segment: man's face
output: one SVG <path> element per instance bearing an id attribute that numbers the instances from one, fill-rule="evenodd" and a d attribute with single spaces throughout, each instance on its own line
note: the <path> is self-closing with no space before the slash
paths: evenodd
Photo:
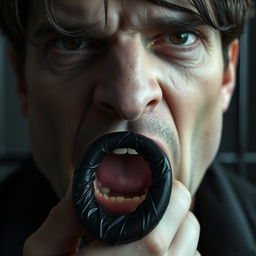
<path id="1" fill-rule="evenodd" d="M 74 167 L 81 156 L 83 149 L 101 135 L 112 132 L 129 130 L 146 136 L 154 140 L 167 155 L 172 165 L 174 177 L 184 183 L 193 194 L 197 188 L 205 171 L 213 159 L 219 144 L 223 110 L 226 106 L 232 92 L 226 88 L 228 83 L 224 70 L 220 34 L 204 24 L 197 24 L 192 21 L 186 22 L 191 17 L 187 14 L 146 1 L 124 0 L 108 0 L 108 12 L 106 21 L 103 0 L 54 0 L 55 9 L 58 20 L 65 27 L 76 29 L 84 28 L 87 32 L 77 38 L 62 38 L 54 32 L 43 17 L 35 11 L 31 18 L 29 29 L 32 38 L 39 43 L 38 47 L 28 43 L 25 67 L 25 79 L 27 91 L 23 93 L 30 127 L 32 146 L 35 158 L 40 168 L 48 178 L 59 195 L 63 194 L 71 180 Z M 184 1 L 171 1 L 184 7 Z"/>

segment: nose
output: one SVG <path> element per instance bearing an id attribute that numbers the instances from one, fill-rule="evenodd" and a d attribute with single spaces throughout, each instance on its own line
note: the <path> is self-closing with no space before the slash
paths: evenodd
<path id="1" fill-rule="evenodd" d="M 156 70 L 150 60 L 149 55 L 140 39 L 138 38 L 127 40 L 117 40 L 112 46 L 103 62 L 102 73 L 97 81 L 93 96 L 95 104 L 100 111 L 118 115 L 118 117 L 124 120 L 133 121 L 139 119 L 144 113 L 152 111 L 159 103 L 162 98 L 162 91 L 158 83 Z"/>

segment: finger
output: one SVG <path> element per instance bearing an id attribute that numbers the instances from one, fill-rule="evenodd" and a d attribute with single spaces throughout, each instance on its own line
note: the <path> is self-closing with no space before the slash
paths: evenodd
<path id="1" fill-rule="evenodd" d="M 190 212 L 188 212 L 188 213 L 175 236 L 172 243 L 170 247 L 170 255 L 182 255 L 191 256 L 198 255 L 198 252 L 195 253 L 198 243 L 200 230 L 200 226 L 195 216 Z"/>
<path id="2" fill-rule="evenodd" d="M 80 241 L 80 238 L 84 232 L 77 219 L 74 212 L 72 204 L 71 195 L 70 189 L 67 194 L 51 211 L 47 219 L 37 231 L 25 242 L 23 255 L 25 256 L 56 255 L 67 255 L 76 252 Z"/>
<path id="3" fill-rule="evenodd" d="M 138 241 L 128 244 L 115 246 L 111 246 L 111 247 L 97 243 L 93 243 L 87 247 L 80 251 L 78 255 L 112 255 L 110 256 L 119 255 L 125 256 L 132 255 L 137 255 L 135 256 L 145 255 L 149 256 L 154 255 L 167 255 L 170 245 L 170 244 L 181 224 L 187 215 L 190 206 L 191 200 L 190 194 L 186 188 L 179 181 L 174 181 L 173 186 L 171 198 L 169 204 L 165 213 L 161 221 L 152 232 L 142 239 Z"/>
<path id="4" fill-rule="evenodd" d="M 161 221 L 151 233 L 143 239 L 144 245 L 152 255 L 161 255 L 165 252 L 167 252 L 174 237 L 181 224 L 185 218 L 189 210 L 191 203 L 191 196 L 189 192 L 182 183 L 178 181 L 174 181 L 173 184 L 172 193 L 170 201 L 166 211 Z"/>

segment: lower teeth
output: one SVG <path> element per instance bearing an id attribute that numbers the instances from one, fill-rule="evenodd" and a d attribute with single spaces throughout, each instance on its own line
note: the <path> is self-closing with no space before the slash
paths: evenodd
<path id="1" fill-rule="evenodd" d="M 105 198 L 107 200 L 115 202 L 140 202 L 144 200 L 146 196 L 146 194 L 139 196 L 130 197 L 114 196 L 109 196 L 110 190 L 109 188 L 101 188 L 100 190 L 96 188 L 95 190 L 96 194 L 97 194 L 101 197 Z"/>

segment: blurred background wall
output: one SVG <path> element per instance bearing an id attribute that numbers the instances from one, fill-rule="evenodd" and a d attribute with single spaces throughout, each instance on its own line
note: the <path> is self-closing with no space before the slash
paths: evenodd
<path id="1" fill-rule="evenodd" d="M 21 115 L 15 87 L 15 77 L 8 60 L 7 55 L 6 49 L 8 49 L 7 42 L 0 36 L 0 179 L 8 175 L 11 171 L 15 169 L 19 162 L 21 160 L 27 157 L 30 151 L 29 148 L 27 125 L 26 121 Z"/>
<path id="2" fill-rule="evenodd" d="M 231 107 L 224 117 L 224 126 L 222 142 L 218 156 L 216 159 L 216 165 L 219 169 L 225 167 L 225 170 L 235 172 L 246 177 L 256 184 L 256 137 L 255 133 L 256 129 L 256 54 L 255 46 L 256 42 L 256 18 L 247 27 L 244 35 L 241 39 L 241 52 L 238 72 L 237 77 L 237 86 L 235 94 L 233 98 Z M 6 55 L 7 43 L 0 36 L 0 179 L 5 177 L 14 170 L 21 160 L 30 155 L 30 148 L 28 140 L 27 123 L 21 116 L 15 91 L 15 79 Z"/>
<path id="3" fill-rule="evenodd" d="M 228 111 L 224 116 L 224 125 L 222 142 L 217 160 L 219 168 L 223 167 L 227 170 L 234 171 L 240 175 L 246 176 L 250 180 L 256 184 L 256 103 L 256 50 L 255 46 L 256 42 L 256 16 L 246 28 L 245 32 L 240 41 L 240 57 L 237 75 L 237 86 L 230 109 Z"/>

